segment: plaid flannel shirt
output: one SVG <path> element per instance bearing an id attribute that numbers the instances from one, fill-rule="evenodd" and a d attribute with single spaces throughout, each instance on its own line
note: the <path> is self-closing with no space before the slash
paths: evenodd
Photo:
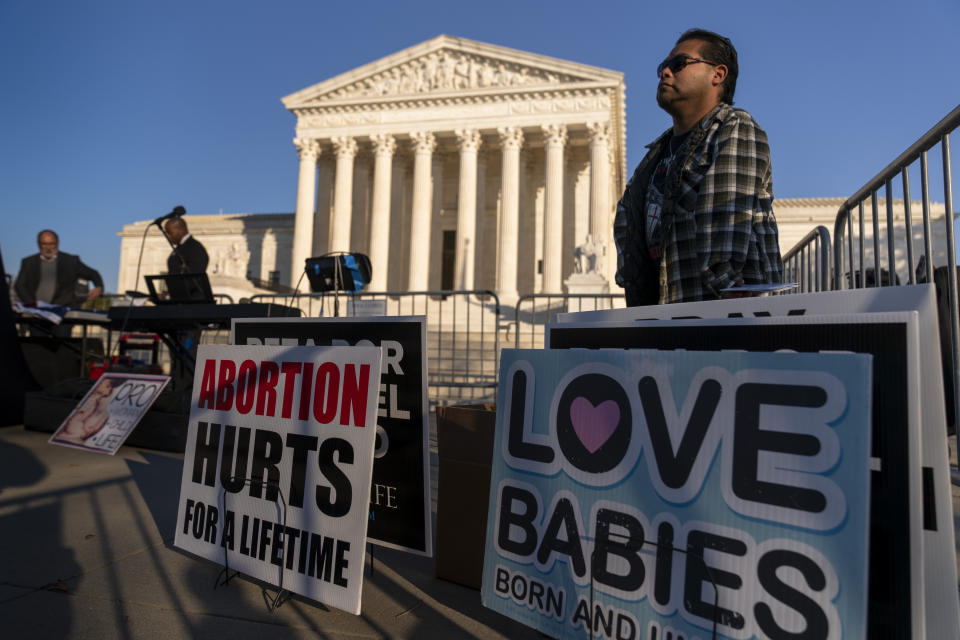
<path id="1" fill-rule="evenodd" d="M 663 253 L 659 264 L 649 257 L 645 236 L 644 216 L 646 195 L 652 172 L 669 137 L 669 130 L 648 146 L 649 151 L 637 168 L 617 206 L 614 224 L 614 235 L 618 251 L 617 283 L 625 288 L 628 305 L 683 302 L 720 298 L 720 290 L 742 279 L 744 283 L 776 283 L 782 281 L 783 267 L 779 249 L 777 224 L 772 209 L 772 180 L 767 135 L 746 111 L 721 103 L 694 127 L 668 169 L 661 220 Z"/>

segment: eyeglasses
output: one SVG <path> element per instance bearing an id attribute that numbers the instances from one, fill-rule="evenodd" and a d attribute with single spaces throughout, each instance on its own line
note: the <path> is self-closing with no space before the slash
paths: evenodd
<path id="1" fill-rule="evenodd" d="M 673 57 L 662 62 L 657 67 L 657 77 L 660 77 L 664 69 L 669 68 L 674 75 L 684 69 L 687 65 L 699 62 L 706 63 L 716 67 L 719 63 L 704 59 L 696 58 L 683 54 L 678 54 Z"/>

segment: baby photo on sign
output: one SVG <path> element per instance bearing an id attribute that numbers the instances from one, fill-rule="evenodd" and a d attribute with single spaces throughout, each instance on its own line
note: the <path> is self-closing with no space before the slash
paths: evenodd
<path id="1" fill-rule="evenodd" d="M 97 381 L 50 439 L 50 443 L 113 455 L 149 409 L 169 380 L 169 376 L 133 374 L 116 374 L 106 373 Z"/>

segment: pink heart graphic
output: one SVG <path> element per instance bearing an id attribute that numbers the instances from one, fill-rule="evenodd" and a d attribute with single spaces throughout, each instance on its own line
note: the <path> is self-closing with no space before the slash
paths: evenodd
<path id="1" fill-rule="evenodd" d="M 590 401 L 584 397 L 576 397 L 570 405 L 570 418 L 576 434 L 581 443 L 590 453 L 594 453 L 608 440 L 615 430 L 620 420 L 620 409 L 614 400 L 607 400 L 594 407 Z"/>

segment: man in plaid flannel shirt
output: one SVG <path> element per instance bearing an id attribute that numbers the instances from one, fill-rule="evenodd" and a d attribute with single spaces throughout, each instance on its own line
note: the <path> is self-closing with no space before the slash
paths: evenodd
<path id="1" fill-rule="evenodd" d="M 658 68 L 657 103 L 673 117 L 673 127 L 648 146 L 649 150 L 629 182 L 616 210 L 614 234 L 618 252 L 617 283 L 624 288 L 628 306 L 716 299 L 726 296 L 721 290 L 738 284 L 781 283 L 783 267 L 779 249 L 777 224 L 772 209 L 772 180 L 767 136 L 746 111 L 731 107 L 738 73 L 737 53 L 729 39 L 708 31 L 693 29 L 683 33 L 667 59 Z"/>

